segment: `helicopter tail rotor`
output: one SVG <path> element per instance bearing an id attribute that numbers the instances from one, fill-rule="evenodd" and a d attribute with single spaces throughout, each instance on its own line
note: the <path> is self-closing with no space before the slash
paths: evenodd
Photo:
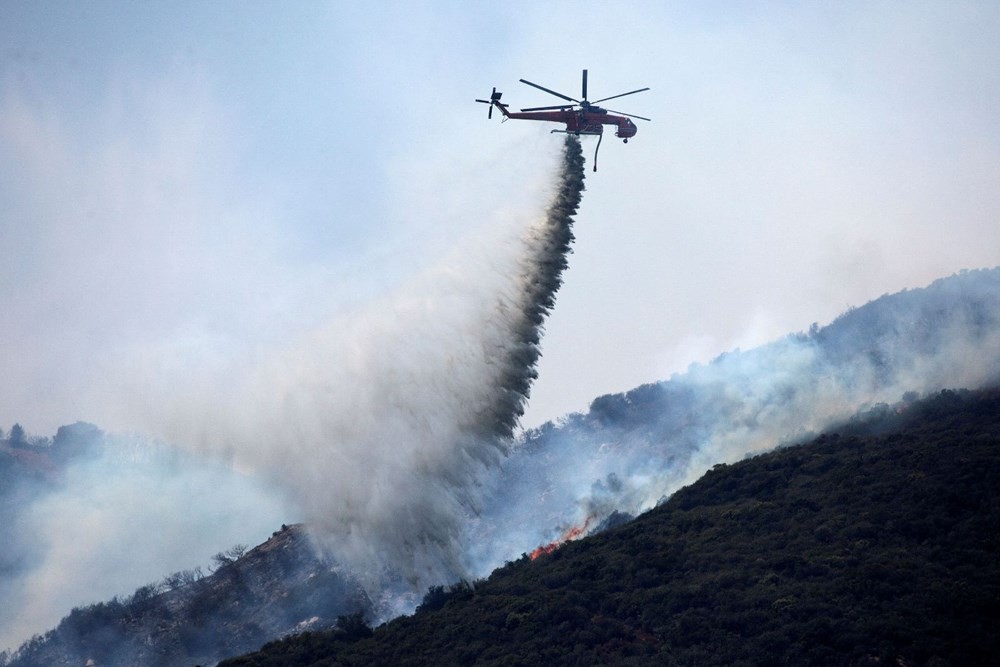
<path id="1" fill-rule="evenodd" d="M 497 91 L 494 86 L 489 100 L 477 99 L 474 101 L 481 103 L 485 103 L 489 105 L 488 115 L 488 119 L 492 119 L 492 111 L 495 104 L 501 104 L 499 101 L 503 93 Z"/>

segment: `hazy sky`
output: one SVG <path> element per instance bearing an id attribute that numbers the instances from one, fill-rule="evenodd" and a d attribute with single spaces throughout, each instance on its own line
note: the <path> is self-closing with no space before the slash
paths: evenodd
<path id="1" fill-rule="evenodd" d="M 585 2 L 31 2 L 0 3 L 0 338 L 0 426 L 18 421 L 38 435 L 82 418 L 109 428 L 135 428 L 113 406 L 140 374 L 232 371 L 234 359 L 263 360 L 280 342 L 383 296 L 512 212 L 540 207 L 562 140 L 543 123 L 487 121 L 485 107 L 472 102 L 497 86 L 514 108 L 550 104 L 556 100 L 517 81 L 523 77 L 576 97 L 585 67 L 592 99 L 647 86 L 652 90 L 608 104 L 651 119 L 627 145 L 607 136 L 577 219 L 575 251 L 544 340 L 540 374 L 524 424 L 531 426 L 587 406 L 592 397 L 660 379 L 737 346 L 745 349 L 831 319 L 850 306 L 958 271 L 1000 264 L 1000 5 L 994 2 Z"/>

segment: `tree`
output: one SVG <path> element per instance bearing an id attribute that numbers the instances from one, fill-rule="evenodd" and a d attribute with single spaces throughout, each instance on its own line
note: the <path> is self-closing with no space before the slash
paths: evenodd
<path id="1" fill-rule="evenodd" d="M 211 560 L 215 565 L 215 571 L 238 560 L 244 556 L 249 548 L 244 544 L 237 544 L 227 550 L 219 552 L 212 556 Z"/>
<path id="2" fill-rule="evenodd" d="M 336 624 L 336 629 L 340 633 L 342 638 L 348 641 L 353 641 L 370 637 L 373 635 L 373 630 L 365 618 L 363 612 L 360 611 L 349 615 L 342 615 L 337 617 Z"/>
<path id="3" fill-rule="evenodd" d="M 15 423 L 12 427 L 10 432 L 9 441 L 10 446 L 15 447 L 23 447 L 27 445 L 26 436 L 24 429 L 19 423 Z"/>
<path id="4" fill-rule="evenodd" d="M 73 456 L 89 453 L 96 453 L 103 443 L 104 434 L 97 426 L 83 422 L 77 422 L 71 425 L 60 426 L 52 442 L 52 455 L 64 463 Z"/>
<path id="5" fill-rule="evenodd" d="M 141 613 L 150 607 L 153 601 L 160 594 L 160 586 L 156 583 L 150 583 L 139 588 L 133 593 L 126 603 L 127 608 L 133 613 Z"/>
<path id="6" fill-rule="evenodd" d="M 181 572 L 182 578 L 182 582 L 184 585 L 188 585 L 198 581 L 204 577 L 201 567 L 199 566 L 189 570 L 184 570 Z"/>
<path id="7" fill-rule="evenodd" d="M 236 544 L 225 553 L 233 560 L 237 560 L 241 558 L 247 553 L 248 547 L 246 544 Z"/>

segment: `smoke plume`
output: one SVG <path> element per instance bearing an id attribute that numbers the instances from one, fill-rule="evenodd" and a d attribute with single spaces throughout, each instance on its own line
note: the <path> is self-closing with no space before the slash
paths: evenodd
<path id="1" fill-rule="evenodd" d="M 318 547 L 362 578 L 376 595 L 388 579 L 418 593 L 430 585 L 469 575 L 461 521 L 479 507 L 477 480 L 496 466 L 507 451 L 533 382 L 543 321 L 554 304 L 573 238 L 571 225 L 585 186 L 580 141 L 570 136 L 565 143 L 546 206 L 460 240 L 446 258 L 386 296 L 317 327 L 281 347 L 247 355 L 242 347 L 223 355 L 215 345 L 201 357 L 172 346 L 127 348 L 122 371 L 108 374 L 125 384 L 114 389 L 112 420 L 143 435 L 109 437 L 99 456 L 72 462 L 54 491 L 46 486 L 7 528 L 18 558 L 0 583 L 12 613 L 0 615 L 0 640 L 9 646 L 53 624 L 72 607 L 127 593 L 174 570 L 205 564 L 210 553 L 262 538 L 283 522 L 308 521 Z M 143 563 L 127 562 L 138 553 Z"/>
<path id="2" fill-rule="evenodd" d="M 965 272 L 923 288 L 889 295 L 847 312 L 825 327 L 814 325 L 808 333 L 793 334 L 756 349 L 726 353 L 706 365 L 692 364 L 688 371 L 663 381 L 595 399 L 586 413 L 569 415 L 558 424 L 549 423 L 524 435 L 491 484 L 491 494 L 478 518 L 468 526 L 479 572 L 487 572 L 518 553 L 595 530 L 618 517 L 645 511 L 713 466 L 728 463 L 782 444 L 798 442 L 849 421 L 858 411 L 894 413 L 919 396 L 949 388 L 977 388 L 1000 381 L 1000 268 Z"/>
<path id="3" fill-rule="evenodd" d="M 140 586 L 157 582 L 170 572 L 208 565 L 211 554 L 237 544 L 261 540 L 287 519 L 281 498 L 257 479 L 236 473 L 232 469 L 137 436 L 107 435 L 90 426 L 95 434 L 82 444 L 78 436 L 60 437 L 74 428 L 62 427 L 51 445 L 18 450 L 41 458 L 46 449 L 55 462 L 51 474 L 40 478 L 31 467 L 17 471 L 13 486 L 0 487 L 0 517 L 5 545 L 0 567 L 0 649 L 12 648 L 32 635 L 52 627 L 74 607 L 91 604 L 130 593 Z"/>
<path id="4" fill-rule="evenodd" d="M 542 323 L 553 305 L 573 236 L 571 227 L 583 190 L 583 160 L 578 139 L 570 136 L 565 143 L 563 158 L 547 212 L 519 229 L 516 236 L 481 247 L 460 247 L 447 261 L 361 311 L 331 323 L 277 354 L 229 392 L 215 391 L 210 383 L 193 401 L 175 402 L 169 414 L 146 414 L 145 421 L 158 424 L 159 436 L 226 457 L 237 469 L 253 471 L 276 481 L 310 524 L 321 547 L 374 584 L 391 572 L 420 587 L 467 574 L 460 540 L 462 515 L 475 505 L 475 478 L 502 458 L 524 407 L 535 372 Z"/>

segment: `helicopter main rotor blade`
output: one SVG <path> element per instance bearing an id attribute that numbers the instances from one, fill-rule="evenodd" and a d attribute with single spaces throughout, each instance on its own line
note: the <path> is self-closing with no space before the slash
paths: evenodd
<path id="1" fill-rule="evenodd" d="M 639 119 L 647 121 L 651 121 L 652 119 L 636 115 L 613 110 L 607 109 L 608 112 L 628 117 L 633 118 Z"/>
<path id="2" fill-rule="evenodd" d="M 587 86 L 588 70 L 584 69 L 582 72 L 582 99 L 587 101 Z"/>
<path id="3" fill-rule="evenodd" d="M 519 81 L 530 86 L 534 87 L 565 100 L 573 102 L 578 103 L 579 101 L 567 96 L 526 80 L 521 78 Z"/>
<path id="4" fill-rule="evenodd" d="M 555 106 L 547 106 L 521 109 L 521 112 L 541 111 L 552 110 L 565 110 L 573 108 L 574 105 L 557 105 Z"/>
<path id="5" fill-rule="evenodd" d="M 648 87 L 643 88 L 624 93 L 619 94 L 614 96 L 603 98 L 592 103 L 594 104 L 613 99 L 637 93 L 646 91 L 651 89 Z"/>

